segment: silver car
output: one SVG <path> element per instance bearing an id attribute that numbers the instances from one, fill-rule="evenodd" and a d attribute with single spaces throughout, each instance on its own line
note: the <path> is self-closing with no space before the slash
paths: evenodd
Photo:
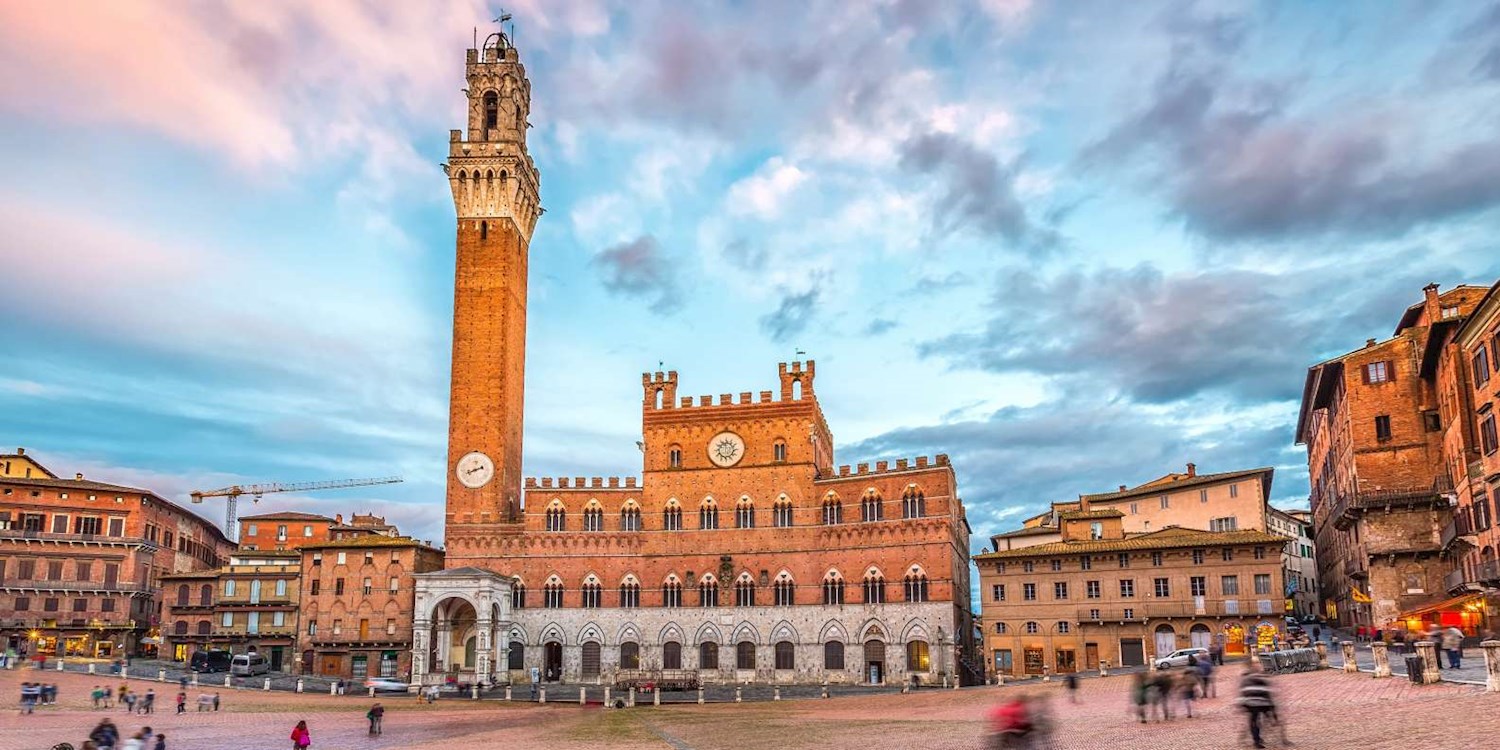
<path id="1" fill-rule="evenodd" d="M 389 678 L 368 678 L 363 685 L 368 689 L 373 688 L 375 692 L 379 693 L 390 692 L 398 692 L 403 693 L 407 692 L 409 687 L 407 683 L 397 680 Z"/>
<path id="2" fill-rule="evenodd" d="M 1188 648 L 1174 651 L 1164 657 L 1157 659 L 1156 663 L 1157 669 L 1166 669 L 1188 665 L 1190 658 L 1197 661 L 1207 660 L 1211 657 L 1207 648 Z"/>

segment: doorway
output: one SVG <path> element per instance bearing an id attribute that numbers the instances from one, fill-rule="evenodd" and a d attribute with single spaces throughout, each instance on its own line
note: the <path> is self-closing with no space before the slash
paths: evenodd
<path id="1" fill-rule="evenodd" d="M 341 656 L 333 655 L 334 656 L 324 655 L 320 660 L 318 673 L 322 675 L 333 676 L 339 676 L 342 672 L 343 661 Z"/>
<path id="2" fill-rule="evenodd" d="M 549 642 L 544 645 L 544 679 L 550 682 L 560 680 L 562 667 L 562 645 L 557 642 Z"/>
<path id="3" fill-rule="evenodd" d="M 1138 638 L 1129 638 L 1120 640 L 1120 666 L 1145 666 L 1143 639 Z"/>
<path id="4" fill-rule="evenodd" d="M 994 666 L 997 674 L 1014 674 L 1013 669 L 1013 655 L 1011 649 L 998 649 L 993 651 Z"/>
<path id="5" fill-rule="evenodd" d="M 1096 670 L 1099 666 L 1098 643 L 1085 643 L 1085 670 Z"/>
<path id="6" fill-rule="evenodd" d="M 1161 658 L 1175 651 L 1177 647 L 1176 636 L 1174 629 L 1169 625 L 1164 624 L 1157 627 L 1154 633 L 1154 645 L 1156 658 Z"/>
<path id="7" fill-rule="evenodd" d="M 281 672 L 283 668 L 283 647 L 272 647 L 270 650 L 270 670 L 276 672 Z"/>
<path id="8" fill-rule="evenodd" d="M 1196 648 L 1208 649 L 1211 647 L 1212 635 L 1211 631 L 1206 625 L 1200 624 L 1195 624 L 1190 630 L 1190 643 L 1191 647 Z"/>
<path id="9" fill-rule="evenodd" d="M 1023 656 L 1023 667 L 1027 675 L 1042 675 L 1045 662 L 1043 649 L 1039 647 L 1029 647 L 1024 649 Z"/>
<path id="10" fill-rule="evenodd" d="M 1076 656 L 1076 651 L 1070 648 L 1068 649 L 1059 649 L 1055 651 L 1055 672 L 1058 674 L 1072 673 L 1077 671 Z"/>
<path id="11" fill-rule="evenodd" d="M 866 667 L 865 671 L 867 680 L 870 684 L 883 684 L 885 680 L 884 664 L 885 660 L 885 642 L 877 640 L 869 640 L 864 643 L 863 652 Z"/>
<path id="12" fill-rule="evenodd" d="M 601 672 L 601 645 L 597 642 L 590 642 L 583 643 L 581 651 L 581 676 L 586 677 L 598 677 Z"/>

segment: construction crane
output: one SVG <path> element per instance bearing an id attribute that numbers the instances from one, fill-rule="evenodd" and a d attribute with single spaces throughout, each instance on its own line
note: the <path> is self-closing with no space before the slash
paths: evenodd
<path id="1" fill-rule="evenodd" d="M 232 541 L 238 541 L 238 530 L 236 525 L 238 500 L 241 495 L 252 495 L 252 502 L 258 502 L 264 494 L 287 492 L 300 492 L 399 483 L 405 481 L 401 476 L 292 483 L 263 483 L 231 486 L 214 490 L 190 492 L 190 498 L 193 503 L 202 503 L 205 497 L 224 497 L 226 510 L 224 531 Z"/>

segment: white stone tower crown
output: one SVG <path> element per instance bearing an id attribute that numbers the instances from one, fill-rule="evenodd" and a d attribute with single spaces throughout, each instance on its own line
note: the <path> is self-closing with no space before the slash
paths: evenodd
<path id="1" fill-rule="evenodd" d="M 541 209 L 539 202 L 539 174 L 526 148 L 526 134 L 530 102 L 530 84 L 516 50 L 504 34 L 491 34 L 481 49 L 467 49 L 466 69 L 468 108 L 468 131 L 451 130 L 449 162 L 444 165 L 452 190 L 458 219 L 512 219 L 520 233 L 529 240 Z"/>

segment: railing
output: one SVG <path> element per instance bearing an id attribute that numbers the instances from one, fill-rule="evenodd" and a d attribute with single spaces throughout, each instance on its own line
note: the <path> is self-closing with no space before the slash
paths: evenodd
<path id="1" fill-rule="evenodd" d="M 0 621 L 4 627 L 10 627 L 28 629 L 103 629 L 136 628 L 146 627 L 146 623 L 132 619 L 106 620 L 95 618 L 19 618 Z"/>
<path id="2" fill-rule="evenodd" d="M 1352 557 L 1345 560 L 1343 564 L 1343 571 L 1345 576 L 1352 578 L 1366 576 L 1367 574 L 1363 566 L 1361 558 L 1356 557 Z"/>
<path id="3" fill-rule="evenodd" d="M 1462 567 L 1447 574 L 1444 578 L 1444 582 L 1445 590 L 1451 593 L 1463 588 L 1469 581 L 1466 571 Z"/>
<path id="4" fill-rule="evenodd" d="M 92 582 L 84 581 L 51 581 L 31 579 L 19 580 L 12 578 L 0 584 L 7 588 L 41 592 L 85 592 L 136 593 L 150 593 L 156 589 L 141 584 Z"/>
<path id="5" fill-rule="evenodd" d="M 1477 565 L 1474 577 L 1477 581 L 1494 584 L 1500 584 L 1500 560 L 1491 560 Z"/>
<path id="6" fill-rule="evenodd" d="M 75 541 L 113 544 L 155 546 L 145 539 L 133 537 L 111 536 L 104 534 L 85 534 L 55 533 L 35 530 L 3 529 L 0 533 L 0 539 L 18 539 L 48 541 Z"/>
<path id="7" fill-rule="evenodd" d="M 1440 535 L 1440 548 L 1446 550 L 1457 540 L 1463 537 L 1468 537 L 1474 534 L 1470 521 L 1464 517 L 1454 516 L 1443 528 Z M 1463 540 L 1471 544 L 1473 540 Z"/>

